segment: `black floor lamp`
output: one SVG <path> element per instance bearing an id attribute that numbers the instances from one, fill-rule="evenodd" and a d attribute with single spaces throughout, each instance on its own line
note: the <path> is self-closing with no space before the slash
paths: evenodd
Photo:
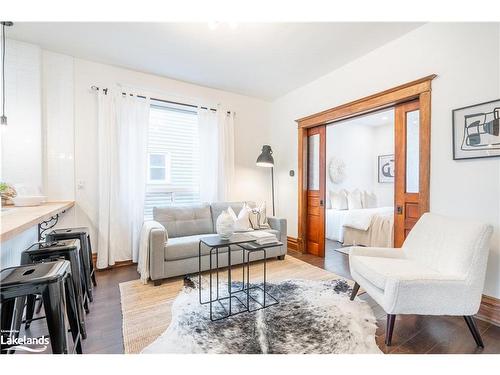
<path id="1" fill-rule="evenodd" d="M 275 216 L 275 212 L 274 189 L 274 160 L 273 155 L 272 157 L 273 152 L 270 145 L 263 145 L 261 154 L 258 157 L 256 163 L 257 166 L 271 168 L 271 173 L 272 195 L 272 210 L 273 216 Z"/>

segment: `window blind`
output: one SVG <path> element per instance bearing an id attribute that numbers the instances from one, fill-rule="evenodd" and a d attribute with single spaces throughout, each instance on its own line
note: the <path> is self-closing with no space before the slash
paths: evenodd
<path id="1" fill-rule="evenodd" d="M 153 207 L 192 204 L 200 201 L 199 184 L 199 148 L 198 117 L 196 112 L 181 106 L 155 104 L 151 105 L 148 141 L 148 154 L 165 154 L 169 155 L 170 180 L 168 184 L 148 184 L 146 190 L 144 215 L 146 219 L 152 219 L 152 213 Z"/>

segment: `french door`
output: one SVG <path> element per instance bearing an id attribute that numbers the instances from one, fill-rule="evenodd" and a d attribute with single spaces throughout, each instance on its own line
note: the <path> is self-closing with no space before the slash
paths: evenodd
<path id="1" fill-rule="evenodd" d="M 430 151 L 429 146 L 429 126 L 420 117 L 420 102 L 416 100 L 395 106 L 395 186 L 394 247 L 401 247 L 406 237 L 422 214 L 429 210 L 429 192 L 428 188 Z"/>
<path id="2" fill-rule="evenodd" d="M 395 247 L 400 247 L 409 232 L 421 215 L 429 210 L 430 158 L 431 85 L 431 81 L 437 76 L 433 74 L 411 82 L 347 103 L 296 120 L 298 127 L 298 221 L 297 240 L 298 248 L 301 252 L 324 256 L 325 234 L 325 190 L 326 168 L 325 125 L 375 111 L 395 107 L 395 161 L 396 167 L 394 204 L 395 208 L 394 243 Z"/>

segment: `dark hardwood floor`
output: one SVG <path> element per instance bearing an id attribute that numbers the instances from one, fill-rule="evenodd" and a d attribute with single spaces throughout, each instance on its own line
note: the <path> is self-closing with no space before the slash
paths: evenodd
<path id="1" fill-rule="evenodd" d="M 396 321 L 392 347 L 386 347 L 384 343 L 385 323 L 386 313 L 365 293 L 359 297 L 370 304 L 377 318 L 378 324 L 376 341 L 381 350 L 386 353 L 500 353 L 500 328 L 485 322 L 477 320 L 485 345 L 485 349 L 477 348 L 463 318 L 459 317 L 413 316 L 398 316 Z M 123 353 L 122 321 L 119 283 L 139 278 L 135 264 L 98 272 L 97 277 L 98 285 L 94 290 L 94 301 L 91 305 L 91 311 L 86 317 L 86 322 L 88 337 L 83 343 L 84 353 Z M 318 257 L 289 250 L 288 256 L 292 256 L 346 278 L 350 278 L 348 256 L 334 250 L 339 244 L 328 241 L 325 258 Z M 39 336 L 47 331 L 43 319 L 33 323 L 29 335 Z"/>
<path id="2" fill-rule="evenodd" d="M 413 353 L 420 354 L 430 353 L 435 354 L 466 354 L 481 353 L 500 354 L 500 327 L 491 324 L 477 319 L 476 320 L 485 345 L 484 349 L 476 347 L 475 343 L 462 317 L 402 315 L 397 317 L 392 340 L 392 346 L 388 347 L 384 344 L 385 338 L 386 316 L 384 310 L 365 292 L 358 297 L 367 302 L 372 308 L 377 319 L 378 328 L 376 335 L 377 344 L 384 353 L 392 353 L 409 354 Z M 341 247 L 339 242 L 327 240 L 325 244 L 325 258 L 321 258 L 308 254 L 303 254 L 289 249 L 288 254 L 306 262 L 334 273 L 342 277 L 351 278 L 349 268 L 349 260 L 347 255 L 334 249 Z"/>

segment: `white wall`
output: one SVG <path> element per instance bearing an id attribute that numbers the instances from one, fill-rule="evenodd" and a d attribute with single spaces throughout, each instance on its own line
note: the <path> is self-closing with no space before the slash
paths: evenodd
<path id="1" fill-rule="evenodd" d="M 8 120 L 8 125 L 1 130 L 1 180 L 14 184 L 22 184 L 27 187 L 42 188 L 43 183 L 42 176 L 42 140 L 41 117 L 41 88 L 40 75 L 41 51 L 39 47 L 29 44 L 6 39 L 6 69 L 5 73 L 6 83 L 6 113 Z"/>
<path id="2" fill-rule="evenodd" d="M 236 112 L 235 125 L 235 180 L 231 199 L 265 201 L 270 205 L 270 181 L 269 170 L 255 166 L 255 161 L 260 152 L 261 145 L 270 142 L 269 117 L 270 103 L 261 100 L 190 84 L 161 77 L 83 60 L 44 51 L 44 81 L 48 85 L 44 88 L 48 123 L 47 127 L 48 173 L 47 183 L 54 196 L 71 196 L 73 191 L 77 203 L 74 224 L 88 226 L 92 231 L 94 242 L 98 213 L 97 146 L 96 108 L 95 93 L 89 88 L 93 85 L 100 87 L 112 87 L 117 84 L 135 88 L 139 92 L 158 98 L 213 107 L 219 105 Z M 97 244 L 93 243 L 93 249 L 97 250 Z M 74 161 L 70 161 L 73 151 Z"/>
<path id="3" fill-rule="evenodd" d="M 357 124 L 354 119 L 327 126 L 326 131 L 326 158 L 327 164 L 326 191 L 331 192 L 343 189 L 351 191 L 357 189 L 375 193 L 377 197 L 377 203 L 378 207 L 387 206 L 393 206 L 394 198 L 394 183 L 378 183 L 378 155 L 394 154 L 394 127 L 392 123 L 376 126 L 363 125 Z M 331 181 L 329 174 L 330 161 L 335 157 L 341 159 L 345 165 L 345 180 L 335 184 Z M 330 202 L 327 202 L 327 207 L 330 207 Z"/>
<path id="4" fill-rule="evenodd" d="M 374 173 L 372 159 L 372 138 L 373 128 L 366 126 L 362 126 L 349 123 L 340 123 L 326 127 L 326 144 L 327 192 L 338 191 L 342 189 L 350 191 L 356 189 L 360 190 L 373 191 L 373 179 Z M 342 182 L 334 184 L 331 180 L 329 174 L 329 170 L 330 162 L 333 157 L 337 158 L 343 161 L 345 166 L 345 178 Z M 331 206 L 327 203 L 327 207 Z"/>
<path id="5" fill-rule="evenodd" d="M 427 24 L 344 66 L 319 79 L 280 98 L 273 103 L 272 118 L 273 145 L 278 162 L 277 179 L 279 200 L 278 214 L 287 218 L 289 222 L 289 235 L 297 236 L 297 177 L 289 178 L 286 171 L 297 168 L 297 126 L 294 120 L 434 73 L 439 75 L 433 82 L 432 93 L 431 170 L 431 211 L 455 217 L 479 220 L 493 225 L 495 230 L 488 266 L 485 294 L 500 297 L 499 265 L 500 247 L 499 241 L 500 173 L 500 158 L 464 161 L 452 161 L 451 109 L 500 98 L 500 69 L 499 62 L 500 36 L 498 24 L 448 24 Z"/>
<path id="6" fill-rule="evenodd" d="M 394 154 L 395 151 L 394 146 L 394 124 L 386 124 L 388 125 L 378 126 L 373 129 L 372 154 L 372 160 L 373 170 L 377 171 L 373 176 L 373 189 L 377 197 L 378 206 L 384 207 L 394 206 L 394 183 L 378 183 L 378 155 L 385 155 Z"/>

